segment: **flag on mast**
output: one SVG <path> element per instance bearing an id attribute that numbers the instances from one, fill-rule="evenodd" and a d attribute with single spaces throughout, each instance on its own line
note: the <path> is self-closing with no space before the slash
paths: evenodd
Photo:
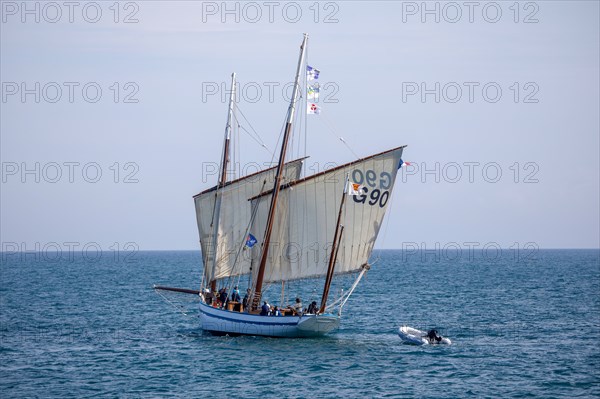
<path id="1" fill-rule="evenodd" d="M 307 100 L 318 100 L 319 95 L 320 87 L 318 83 L 313 84 L 315 85 L 307 85 Z"/>
<path id="2" fill-rule="evenodd" d="M 310 81 L 315 80 L 319 78 L 320 70 L 314 68 L 308 65 L 307 66 L 307 80 Z"/>
<path id="3" fill-rule="evenodd" d="M 366 188 L 362 185 L 348 180 L 348 189 L 347 191 L 348 195 L 352 196 L 363 195 Z"/>
<path id="4" fill-rule="evenodd" d="M 321 109 L 317 104 L 310 102 L 308 102 L 307 105 L 307 114 L 319 114 L 321 110 Z"/>
<path id="5" fill-rule="evenodd" d="M 398 169 L 403 168 L 401 167 L 405 165 L 409 166 L 411 165 L 410 162 L 402 161 L 404 160 L 400 159 L 398 167 Z"/>
<path id="6" fill-rule="evenodd" d="M 257 243 L 257 239 L 251 234 L 248 234 L 245 245 L 246 247 L 251 248 Z"/>

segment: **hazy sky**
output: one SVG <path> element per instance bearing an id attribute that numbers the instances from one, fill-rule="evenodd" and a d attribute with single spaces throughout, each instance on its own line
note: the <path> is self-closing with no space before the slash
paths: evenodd
<path id="1" fill-rule="evenodd" d="M 138 249 L 199 249 L 192 195 L 216 183 L 212 171 L 220 155 L 227 108 L 224 86 L 235 70 L 241 86 L 240 108 L 270 149 L 274 150 L 287 107 L 282 88 L 293 79 L 303 31 L 309 33 L 308 63 L 320 69 L 322 115 L 308 117 L 307 168 L 314 170 L 354 160 L 354 154 L 337 139 L 341 135 L 357 155 L 364 156 L 406 144 L 404 159 L 413 163 L 398 176 L 392 203 L 376 247 L 401 248 L 416 244 L 425 248 L 499 245 L 503 247 L 577 248 L 599 247 L 599 47 L 599 3 L 595 1 L 480 2 L 469 3 L 423 2 L 362 1 L 344 2 L 168 2 L 164 1 L 46 3 L 1 1 L 1 155 L 2 159 L 1 230 L 3 250 L 26 249 L 99 247 L 107 251 L 133 243 Z M 253 171 L 254 165 L 270 161 L 271 155 L 242 131 L 239 145 L 242 170 Z"/>

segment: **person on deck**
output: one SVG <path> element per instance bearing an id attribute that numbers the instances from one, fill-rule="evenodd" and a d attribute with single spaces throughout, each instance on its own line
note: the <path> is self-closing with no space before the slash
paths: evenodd
<path id="1" fill-rule="evenodd" d="M 225 309 L 228 297 L 227 290 L 225 287 L 221 289 L 219 293 L 219 299 L 221 302 L 221 306 Z"/>
<path id="2" fill-rule="evenodd" d="M 303 311 L 302 303 L 300 298 L 298 296 L 295 301 L 297 302 L 295 304 L 291 306 L 292 310 L 297 314 L 301 316 Z"/>
<path id="3" fill-rule="evenodd" d="M 239 290 L 237 286 L 235 286 L 233 291 L 231 295 L 231 301 L 234 302 L 240 302 L 240 299 Z"/>
<path id="4" fill-rule="evenodd" d="M 211 305 L 213 305 L 212 304 L 214 297 L 213 293 L 207 288 L 205 288 L 204 291 L 204 297 L 206 304 Z"/>
<path id="5" fill-rule="evenodd" d="M 270 312 L 270 307 L 266 300 L 265 302 L 264 300 L 263 306 L 262 304 L 260 315 L 263 316 L 268 316 Z"/>
<path id="6" fill-rule="evenodd" d="M 248 288 L 245 295 L 243 299 L 243 308 L 246 309 L 248 308 L 248 304 L 251 291 L 250 288 Z"/>
<path id="7" fill-rule="evenodd" d="M 273 310 L 271 315 L 274 316 L 281 316 L 281 313 L 277 306 L 275 306 Z"/>
<path id="8" fill-rule="evenodd" d="M 316 314 L 318 313 L 318 309 L 316 301 L 313 301 L 309 306 L 307 310 L 307 313 L 310 314 Z"/>

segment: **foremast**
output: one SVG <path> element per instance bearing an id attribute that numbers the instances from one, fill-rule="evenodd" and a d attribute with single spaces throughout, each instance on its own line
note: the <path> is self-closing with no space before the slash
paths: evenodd
<path id="1" fill-rule="evenodd" d="M 304 60 L 308 34 L 305 33 L 302 44 L 300 48 L 300 53 L 293 90 L 288 111 L 285 129 L 272 193 L 263 243 L 260 262 L 253 293 L 252 302 L 252 308 L 257 309 L 260 303 L 262 287 L 265 269 L 268 255 L 276 208 L 280 189 L 282 172 L 290 134 L 291 134 L 300 82 L 300 76 Z"/>

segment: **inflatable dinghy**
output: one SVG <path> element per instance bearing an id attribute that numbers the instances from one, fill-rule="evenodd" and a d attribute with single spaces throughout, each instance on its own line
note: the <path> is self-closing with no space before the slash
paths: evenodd
<path id="1" fill-rule="evenodd" d="M 443 337 L 437 334 L 437 331 L 433 330 L 428 331 L 422 331 L 411 327 L 405 326 L 401 326 L 399 329 L 398 334 L 402 341 L 407 344 L 420 345 L 434 345 L 441 344 L 450 345 L 452 341 L 448 338 Z"/>

